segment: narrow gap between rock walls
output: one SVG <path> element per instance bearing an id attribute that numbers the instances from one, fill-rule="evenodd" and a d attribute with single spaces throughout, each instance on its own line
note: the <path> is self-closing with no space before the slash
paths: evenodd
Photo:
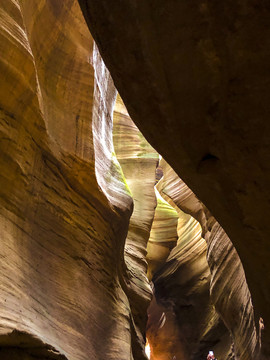
<path id="1" fill-rule="evenodd" d="M 236 270 L 244 278 L 241 262 L 229 238 L 217 222 L 195 195 L 166 162 L 147 141 L 131 119 L 119 95 L 114 108 L 113 140 L 115 153 L 124 174 L 124 180 L 132 195 L 134 203 L 134 210 L 131 217 L 125 247 L 125 260 L 130 279 L 129 290 L 132 314 L 137 329 L 146 340 L 145 349 L 145 356 L 152 360 L 189 360 L 210 360 L 216 358 L 220 360 L 235 360 L 235 344 L 230 332 L 224 324 L 221 314 L 229 314 L 233 306 L 222 301 L 223 291 L 232 293 L 240 312 L 243 307 L 233 278 L 224 281 L 215 268 L 224 260 L 215 258 L 215 254 L 222 251 L 235 258 Z M 252 305 L 249 306 L 250 315 L 242 326 L 249 326 L 250 337 L 256 337 Z M 212 228 L 220 230 L 221 238 L 215 238 Z M 224 272 L 230 271 L 229 266 L 225 264 Z M 220 293 L 214 307 L 213 299 Z M 221 240 L 225 249 L 219 249 Z M 215 250 L 209 253 L 207 246 Z M 234 319 L 229 319 L 230 325 L 234 323 Z M 136 301 L 131 300 L 136 293 Z M 216 277 L 211 276 L 216 273 Z M 252 303 L 247 299 L 247 303 Z"/>

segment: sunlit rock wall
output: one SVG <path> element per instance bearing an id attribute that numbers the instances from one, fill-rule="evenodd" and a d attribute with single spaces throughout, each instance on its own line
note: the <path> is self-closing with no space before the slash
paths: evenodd
<path id="1" fill-rule="evenodd" d="M 152 280 L 153 276 L 157 271 L 161 269 L 169 255 L 171 251 L 175 246 L 177 242 L 178 236 L 177 231 L 178 215 L 174 208 L 160 196 L 159 192 L 156 189 L 157 205 L 154 218 L 152 226 L 149 240 L 147 244 L 147 252 L 148 272 L 147 274 L 149 279 Z"/>
<path id="2" fill-rule="evenodd" d="M 128 298 L 122 287 L 123 279 L 123 249 L 132 207 L 132 200 L 113 152 L 112 139 L 112 112 L 116 94 L 116 90 L 95 46 L 83 18 L 77 1 L 5 0 L 0 5 L 0 182 L 1 219 L 0 274 L 0 359 L 66 359 L 70 360 L 133 359 L 132 348 L 132 317 Z"/>
<path id="3" fill-rule="evenodd" d="M 181 333 L 175 314 L 175 305 L 172 298 L 173 286 L 169 290 L 168 286 L 162 295 L 158 288 L 154 279 L 153 285 L 154 291 L 154 296 L 148 309 L 147 336 L 151 352 L 151 360 L 160 360 L 171 359 L 175 356 L 181 359 L 186 355 L 185 346 L 186 342 Z M 163 274 L 164 265 L 173 248 L 176 246 L 178 238 L 177 229 L 178 219 L 178 215 L 175 209 L 166 201 L 162 198 L 156 189 L 157 201 L 157 206 L 153 223 L 147 247 L 148 275 L 149 279 L 155 278 L 159 274 Z"/>
<path id="4" fill-rule="evenodd" d="M 185 197 L 184 189 L 178 186 L 178 178 L 169 166 L 161 159 L 160 166 L 163 170 L 163 178 L 157 183 L 157 189 L 163 197 L 163 201 L 175 216 L 178 221 L 173 224 L 166 220 L 163 212 L 162 221 L 155 217 L 149 242 L 153 239 L 152 244 L 148 244 L 148 260 L 151 266 L 153 256 L 163 261 L 159 268 L 155 269 L 153 280 L 155 288 L 155 297 L 148 311 L 149 315 L 147 334 L 152 350 L 152 360 L 158 360 L 171 358 L 182 359 L 204 359 L 211 348 L 218 358 L 227 359 L 230 351 L 231 341 L 229 334 L 210 300 L 210 272 L 206 257 L 207 246 L 205 241 L 201 236 L 201 226 L 198 221 L 188 214 L 182 211 L 177 205 L 179 196 Z M 166 229 L 169 238 L 169 224 L 171 224 L 171 233 L 174 229 L 177 242 L 167 249 L 166 258 L 164 251 L 161 247 L 162 243 L 159 235 L 155 236 L 156 221 L 160 225 L 157 234 L 163 234 L 163 245 L 167 239 L 164 230 Z M 165 190 L 169 186 L 168 196 Z M 166 228 L 163 223 L 167 224 Z"/>
<path id="5" fill-rule="evenodd" d="M 261 316 L 266 324 L 262 340 L 262 349 L 266 359 L 270 359 L 270 246 L 269 242 L 270 232 L 269 216 L 270 212 L 270 124 L 269 120 L 270 106 L 269 98 L 270 88 L 270 28 L 269 24 L 270 12 L 269 1 L 241 0 L 216 1 L 212 0 L 182 1 L 147 0 L 143 1 L 79 0 L 85 17 L 108 68 L 133 120 L 151 144 L 168 162 L 207 207 L 225 230 L 240 256 L 254 304 L 256 326 Z"/>
<path id="6" fill-rule="evenodd" d="M 156 198 L 154 188 L 156 177 L 156 169 L 159 159 L 158 153 L 149 145 L 129 116 L 125 107 L 120 97 L 118 95 L 114 110 L 114 121 L 113 136 L 115 152 L 123 171 L 127 183 L 134 199 L 134 208 L 130 221 L 124 251 L 125 265 L 127 269 L 127 275 L 124 280 L 124 286 L 128 295 L 131 306 L 134 326 L 133 347 L 133 352 L 136 359 L 141 359 L 144 352 L 145 340 L 145 331 L 147 319 L 147 311 L 152 295 L 152 291 L 147 276 L 146 248 L 155 212 L 156 204 Z"/>
<path id="7" fill-rule="evenodd" d="M 150 297 L 150 290 L 145 277 L 145 247 L 153 216 L 155 204 L 153 189 L 157 156 L 149 147 L 145 153 L 141 148 L 146 144 L 138 142 L 139 133 L 135 130 L 136 146 L 127 157 L 132 158 L 135 151 L 141 173 L 133 173 L 119 149 L 120 159 L 130 183 L 128 188 L 114 152 L 112 138 L 112 115 L 116 92 L 110 76 L 91 37 L 76 0 L 4 0 L 0 6 L 0 167 L 1 235 L 0 258 L 0 357 L 26 360 L 35 358 L 79 360 L 90 359 L 143 359 L 143 340 L 144 312 Z M 255 304 L 256 323 L 261 315 L 266 323 L 263 345 L 268 341 L 269 301 L 269 185 L 269 129 L 267 101 L 269 92 L 267 78 L 269 31 L 260 31 L 268 22 L 269 5 L 239 2 L 200 2 L 186 6 L 185 2 L 114 2 L 106 0 L 92 1 L 80 0 L 88 22 L 132 116 L 155 146 L 208 206 L 227 231 L 241 256 Z M 252 360 L 259 338 L 255 334 L 250 297 L 236 253 L 223 230 L 203 206 L 192 207 L 190 213 L 200 222 L 209 247 L 208 258 L 212 274 L 211 296 L 216 307 L 234 337 L 237 357 Z M 135 198 L 135 209 L 125 246 L 129 219 L 133 206 L 129 186 Z M 231 274 L 232 264 L 237 263 L 237 276 L 231 276 L 223 283 L 224 274 Z M 200 239 L 194 257 L 199 260 L 204 250 Z M 168 263 L 179 255 L 177 249 L 167 259 Z M 185 199 L 182 209 L 185 213 L 190 208 Z M 140 209 L 140 198 L 150 200 Z M 224 301 L 223 293 L 230 294 L 230 301 Z M 229 256 L 223 260 L 224 250 Z M 195 271 L 188 276 L 199 276 Z M 143 186 L 136 179 L 144 180 Z M 118 112 L 127 115 L 123 109 Z M 195 226 L 187 223 L 187 228 Z"/>

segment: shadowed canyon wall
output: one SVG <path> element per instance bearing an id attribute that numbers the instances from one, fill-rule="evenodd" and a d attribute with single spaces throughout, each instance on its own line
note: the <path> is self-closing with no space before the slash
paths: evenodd
<path id="1" fill-rule="evenodd" d="M 255 329 L 251 300 L 240 261 L 230 241 L 221 227 L 196 197 L 164 160 L 158 161 L 158 153 L 148 144 L 130 118 L 119 96 L 114 111 L 114 141 L 115 151 L 134 199 L 134 211 L 131 217 L 125 248 L 125 255 L 129 276 L 127 285 L 132 306 L 135 326 L 143 333 L 145 326 L 146 309 L 149 304 L 150 294 L 145 280 L 146 268 L 145 258 L 147 245 L 148 279 L 153 279 L 155 296 L 148 310 L 147 338 L 151 347 L 151 359 L 156 360 L 169 359 L 205 359 L 208 349 L 213 349 L 219 359 L 232 359 L 235 353 L 238 359 L 255 359 L 258 351 L 258 339 Z M 156 186 L 157 208 L 155 198 L 154 187 L 155 181 L 162 176 Z M 207 243 L 210 270 L 207 262 Z M 201 237 L 202 232 L 207 242 Z"/>
<path id="2" fill-rule="evenodd" d="M 89 33 L 77 1 L 17 1 L 6 0 L 0 4 L 0 43 L 1 53 L 0 72 L 1 76 L 0 99 L 1 170 L 0 178 L 1 206 L 0 353 L 2 359 L 102 359 L 122 359 L 133 358 L 131 341 L 132 315 L 129 302 L 123 287 L 123 249 L 132 207 L 132 199 L 123 178 L 121 169 L 113 153 L 112 136 L 112 114 L 116 93 L 115 88 Z"/>
<path id="3" fill-rule="evenodd" d="M 157 316 L 155 307 L 150 307 L 147 336 L 153 348 L 153 359 L 172 359 L 175 355 L 175 359 L 205 359 L 209 349 L 214 350 L 217 357 L 226 360 L 230 351 L 231 341 L 229 334 L 210 300 L 209 293 L 211 276 L 206 257 L 207 246 L 205 241 L 201 236 L 201 225 L 191 216 L 183 212 L 177 205 L 177 197 L 171 196 L 176 194 L 180 195 L 179 190 L 179 178 L 162 159 L 160 163 L 164 175 L 157 185 L 158 192 L 175 208 L 172 208 L 178 220 L 174 227 L 175 233 L 177 230 L 177 243 L 169 252 L 161 265 L 154 275 L 153 280 L 155 287 L 155 296 L 160 308 L 162 305 L 166 320 L 154 323 L 152 318 Z M 161 246 L 159 238 L 155 236 L 155 218 L 152 230 L 153 234 L 153 245 L 149 248 L 147 257 L 151 263 L 152 252 L 156 256 L 162 252 L 154 245 Z M 169 187 L 169 197 L 164 190 Z M 172 333 L 168 338 L 167 332 Z M 163 242 L 167 239 L 165 235 Z M 161 339 L 167 337 L 166 341 Z"/>
<path id="4" fill-rule="evenodd" d="M 173 190 L 181 199 L 183 186 L 179 186 L 181 182 L 177 176 L 163 160 L 159 161 L 157 152 L 148 144 L 130 118 L 119 96 L 114 111 L 114 141 L 115 151 L 134 199 L 134 210 L 131 217 L 125 247 L 125 256 L 128 274 L 126 285 L 131 305 L 134 322 L 134 328 L 139 330 L 139 334 L 145 331 L 146 320 L 145 316 L 151 293 L 146 277 L 146 266 L 145 257 L 147 249 L 148 278 L 153 280 L 155 297 L 152 301 L 148 311 L 147 337 L 151 348 L 151 360 L 172 359 L 204 359 L 209 349 L 214 349 L 220 359 L 229 359 L 228 355 L 231 345 L 231 339 L 228 332 L 219 317 L 209 299 L 210 279 L 210 273 L 206 258 L 206 243 L 201 237 L 201 226 L 194 218 L 180 210 L 172 200 L 163 191 L 163 183 L 169 190 L 169 195 Z M 157 187 L 162 194 L 175 208 L 165 201 L 154 187 L 155 183 L 164 174 L 163 178 L 158 182 Z M 136 358 L 141 355 L 137 351 Z M 134 338 L 139 339 L 140 335 Z"/>
<path id="5" fill-rule="evenodd" d="M 269 246 L 269 124 L 265 120 L 267 114 L 269 33 L 267 26 L 269 7 L 266 2 L 257 3 L 251 0 L 218 4 L 213 1 L 186 2 L 82 0 L 4 0 L 0 5 L 0 222 L 1 232 L 0 265 L 0 358 L 4 360 L 102 360 L 147 360 L 144 351 L 146 334 L 152 349 L 152 360 L 204 359 L 209 348 L 214 349 L 220 360 L 256 360 L 261 342 L 265 359 L 269 359 Z M 140 130 L 173 167 L 175 173 L 146 140 Z M 126 108 L 116 90 L 114 82 L 126 104 Z M 260 335 L 265 321 L 264 338 Z"/>
<path id="6" fill-rule="evenodd" d="M 255 309 L 255 323 L 259 327 L 259 317 L 263 318 L 265 325 L 262 341 L 263 353 L 267 359 L 270 355 L 270 300 L 270 250 L 269 243 L 270 227 L 269 223 L 270 203 L 269 183 L 270 179 L 270 125 L 269 119 L 270 68 L 269 64 L 270 42 L 270 7 L 267 1 L 246 0 L 218 2 L 213 0 L 187 1 L 129 1 L 122 2 L 79 0 L 88 25 L 108 68 L 133 120 L 153 146 L 172 165 L 174 169 L 203 202 L 223 227 L 237 250 L 242 261 Z"/>
<path id="7" fill-rule="evenodd" d="M 169 287 L 185 281 L 190 291 L 184 292 L 185 286 L 181 286 L 179 290 L 181 295 L 177 294 L 175 303 L 179 302 L 179 309 L 187 305 L 187 320 L 191 329 L 200 330 L 200 324 L 202 324 L 201 334 L 207 339 L 200 341 L 214 348 L 217 343 L 221 342 L 215 352 L 218 358 L 224 359 L 228 356 L 224 353 L 228 339 L 223 339 L 224 331 L 216 318 L 214 309 L 202 310 L 209 307 L 212 303 L 230 332 L 234 346 L 234 352 L 237 359 L 256 359 L 259 353 L 259 333 L 256 332 L 253 314 L 253 308 L 250 293 L 246 283 L 245 275 L 239 258 L 230 240 L 224 231 L 207 209 L 200 202 L 192 192 L 162 158 L 160 165 L 163 169 L 164 176 L 156 186 L 163 196 L 177 208 L 182 224 L 179 228 L 179 238 L 177 247 L 173 249 L 164 268 L 160 271 L 161 287 Z M 196 315 L 192 325 L 192 316 L 197 312 L 201 315 L 201 321 Z M 189 358 L 194 356 L 195 343 L 190 351 Z M 194 291 L 187 280 L 191 278 L 197 276 L 196 280 L 191 281 Z M 206 244 L 207 242 L 207 258 L 210 270 L 206 266 Z M 206 242 L 200 237 L 200 227 Z M 182 310 L 180 314 L 182 320 L 186 310 Z M 155 284 L 158 289 L 159 277 Z M 215 327 L 214 318 L 218 322 Z M 177 273 L 176 281 L 173 279 Z M 185 299 L 181 299 L 184 293 Z M 208 298 L 210 289 L 210 299 Z M 194 335 L 194 331 L 189 331 Z"/>

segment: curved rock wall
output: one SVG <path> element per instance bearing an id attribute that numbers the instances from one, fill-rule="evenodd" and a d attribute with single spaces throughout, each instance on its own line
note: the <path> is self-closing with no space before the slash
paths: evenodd
<path id="1" fill-rule="evenodd" d="M 266 358 L 270 358 L 270 264 L 269 260 L 270 166 L 270 130 L 269 113 L 270 73 L 269 64 L 270 42 L 270 28 L 269 23 L 270 9 L 268 1 L 240 0 L 217 1 L 211 0 L 185 1 L 136 1 L 130 0 L 123 2 L 79 0 L 84 15 L 108 68 L 133 120 L 155 148 L 172 166 L 177 173 L 188 185 L 208 208 L 225 230 L 233 243 L 242 261 L 254 305 L 256 324 L 261 316 L 266 324 L 261 344 Z"/>
<path id="2" fill-rule="evenodd" d="M 79 360 L 94 359 L 133 359 L 131 341 L 132 324 L 130 304 L 121 284 L 123 275 L 123 249 L 132 207 L 132 200 L 118 163 L 114 158 L 112 142 L 112 113 L 116 92 L 110 76 L 95 47 L 76 0 L 68 0 L 63 2 L 39 0 L 6 0 L 0 4 L 0 132 L 1 138 L 0 179 L 1 223 L 0 272 L 0 358 L 31 360 L 35 358 Z"/>
<path id="3" fill-rule="evenodd" d="M 156 258 L 160 256 L 163 262 L 155 272 L 153 279 L 155 290 L 155 297 L 148 311 L 149 315 L 147 334 L 152 350 L 152 356 L 153 360 L 173 358 L 180 359 L 205 359 L 209 350 L 214 350 L 217 357 L 221 359 L 227 359 L 230 351 L 231 341 L 229 334 L 212 305 L 209 294 L 211 276 L 206 257 L 207 246 L 205 241 L 201 236 L 201 227 L 197 220 L 180 209 L 179 200 L 187 199 L 187 194 L 183 186 L 179 186 L 179 179 L 162 158 L 159 165 L 163 170 L 163 176 L 156 186 L 161 195 L 175 208 L 171 208 L 175 213 L 178 224 L 174 223 L 174 230 L 178 234 L 177 241 L 168 251 L 164 259 L 164 251 L 160 251 L 159 237 L 153 237 L 153 244 L 149 249 L 148 257 L 151 266 L 152 251 Z M 155 222 L 159 219 L 155 217 L 149 242 L 156 227 Z M 198 210 L 197 217 L 205 215 Z M 159 220 L 160 228 L 165 228 L 163 224 Z M 163 240 L 167 239 L 163 232 Z M 165 222 L 165 216 L 161 219 Z"/>
<path id="4" fill-rule="evenodd" d="M 173 207 L 161 197 L 158 191 L 156 189 L 157 205 L 151 230 L 149 239 L 147 245 L 147 256 L 148 268 L 147 277 L 151 280 L 156 272 L 161 269 L 169 255 L 171 251 L 175 246 L 178 238 L 177 229 L 178 217 L 177 213 Z"/>
<path id="5" fill-rule="evenodd" d="M 210 289 L 210 300 L 215 306 L 223 321 L 231 333 L 234 344 L 234 350 L 236 359 L 257 359 L 259 352 L 259 341 L 255 326 L 252 302 L 242 265 L 237 253 L 226 233 L 206 208 L 200 202 L 194 194 L 169 166 L 163 159 L 160 164 L 163 168 L 164 175 L 158 187 L 164 196 L 170 198 L 178 207 L 199 220 L 202 227 L 204 236 L 207 242 L 207 258 L 211 272 Z M 199 240 L 193 243 L 192 255 L 195 256 L 194 249 L 199 249 Z M 198 225 L 200 224 L 193 219 Z"/>
<path id="6" fill-rule="evenodd" d="M 148 310 L 148 318 L 146 334 L 151 352 L 150 360 L 173 358 L 174 355 L 180 353 L 182 356 L 184 348 L 175 316 L 170 303 L 170 292 L 166 293 L 165 305 L 157 299 L 155 285 L 153 282 L 154 295 Z M 151 280 L 158 271 L 162 272 L 165 263 L 171 251 L 175 246 L 178 238 L 177 231 L 178 216 L 176 211 L 162 198 L 156 189 L 157 205 L 148 243 L 147 246 L 147 256 L 148 268 L 147 277 Z"/>
<path id="7" fill-rule="evenodd" d="M 148 143 L 130 118 L 124 105 L 120 97 L 118 95 L 114 110 L 114 121 L 113 136 L 115 152 L 117 158 L 121 166 L 127 183 L 134 199 L 134 208 L 130 221 L 124 251 L 125 264 L 127 273 L 123 286 L 126 290 L 131 306 L 134 324 L 133 333 L 133 353 L 136 359 L 140 359 L 143 357 L 145 344 L 145 332 L 147 317 L 147 311 L 152 295 L 152 291 L 147 277 L 146 246 L 148 241 L 156 207 L 156 199 L 154 188 L 156 177 L 156 169 L 159 159 L 159 155 Z"/>
<path id="8" fill-rule="evenodd" d="M 143 359 L 145 312 L 151 293 L 146 277 L 145 248 L 154 216 L 155 200 L 153 185 L 160 176 L 157 166 L 158 155 L 146 142 L 132 122 L 119 98 L 115 110 L 117 154 L 127 179 L 127 184 L 113 149 L 112 120 L 116 89 L 85 23 L 77 0 L 5 0 L 0 6 L 0 151 L 1 246 L 0 251 L 0 356 L 28 360 L 35 358 L 79 360 L 90 359 Z M 264 2 L 258 5 L 253 0 L 222 3 L 211 1 L 183 2 L 118 2 L 79 0 L 88 23 L 132 117 L 155 146 L 212 211 L 228 233 L 241 256 L 255 305 L 256 323 L 261 315 L 267 325 L 262 343 L 264 354 L 269 354 L 269 248 L 268 244 L 269 228 L 269 135 L 267 98 L 269 91 L 267 78 L 270 31 L 268 24 L 269 6 Z M 197 310 L 196 294 L 205 294 L 209 275 L 205 260 L 205 243 L 200 237 L 198 223 L 179 210 L 192 215 L 201 225 L 208 244 L 208 259 L 211 271 L 211 298 L 234 338 L 236 356 L 242 360 L 255 359 L 261 339 L 256 335 L 251 299 L 240 260 L 226 233 L 188 187 L 175 177 L 177 186 L 163 186 L 162 191 L 179 208 L 178 244 L 168 255 L 176 239 L 176 230 L 166 239 L 170 223 L 161 227 L 158 211 L 149 245 L 162 247 L 162 253 L 149 272 L 153 272 L 165 262 L 164 273 L 157 272 L 155 278 L 162 291 L 175 278 L 187 292 L 181 297 L 176 289 L 174 296 L 190 320 L 190 303 Z M 218 322 L 211 308 L 201 314 L 193 312 L 194 324 L 182 323 L 183 329 L 176 334 L 191 343 L 179 349 L 179 356 L 195 357 L 203 351 L 195 345 L 210 338 Z M 168 333 L 175 330 L 175 319 L 180 316 L 174 308 L 167 315 Z M 158 316 L 167 310 L 155 294 L 159 303 Z M 173 347 L 169 346 L 164 355 L 173 355 Z M 190 332 L 195 323 L 199 324 L 196 334 Z M 206 326 L 202 319 L 207 323 L 214 318 L 214 326 Z M 131 193 L 134 197 L 134 211 L 128 227 L 133 205 Z M 127 139 L 126 125 L 130 131 Z"/>

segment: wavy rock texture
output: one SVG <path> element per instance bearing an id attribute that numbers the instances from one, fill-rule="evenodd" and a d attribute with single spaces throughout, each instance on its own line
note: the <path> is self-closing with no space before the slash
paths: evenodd
<path id="1" fill-rule="evenodd" d="M 155 288 L 155 297 L 148 311 L 149 315 L 147 334 L 152 350 L 152 360 L 173 358 L 180 359 L 205 359 L 209 349 L 213 349 L 218 357 L 222 359 L 227 358 L 231 343 L 229 335 L 210 301 L 209 295 L 210 281 L 210 272 L 206 258 L 206 242 L 201 236 L 201 226 L 193 217 L 185 213 L 176 205 L 179 197 L 183 198 L 182 189 L 178 185 L 179 178 L 162 159 L 159 166 L 163 169 L 163 177 L 156 186 L 160 193 L 171 205 L 164 201 L 174 214 L 175 223 L 166 220 L 166 211 L 161 212 L 161 217 L 155 217 L 148 246 L 148 257 L 151 269 L 152 257 L 159 259 L 159 268 L 154 268 L 154 275 L 153 280 Z M 162 244 L 166 245 L 164 232 L 165 228 L 164 223 L 169 227 L 168 236 L 174 231 L 175 236 L 174 243 L 168 242 L 167 253 L 161 248 Z M 169 196 L 163 191 L 169 186 Z"/>
<path id="2" fill-rule="evenodd" d="M 134 209 L 130 221 L 124 251 L 125 262 L 127 269 L 127 275 L 124 286 L 130 302 L 134 321 L 134 352 L 136 359 L 141 359 L 144 351 L 145 342 L 144 338 L 147 319 L 147 309 L 150 303 L 152 296 L 152 291 L 148 280 L 146 276 L 147 271 L 146 252 L 146 248 L 155 212 L 156 204 L 156 199 L 154 188 L 156 177 L 156 169 L 159 159 L 159 155 L 148 143 L 130 118 L 124 105 L 120 97 L 118 96 L 114 110 L 114 124 L 113 137 L 116 156 L 120 163 L 127 183 L 131 191 L 134 201 Z"/>
<path id="3" fill-rule="evenodd" d="M 194 194 L 169 166 L 163 159 L 160 164 L 163 168 L 164 176 L 160 182 L 159 188 L 163 196 L 170 198 L 179 208 L 199 219 L 203 229 L 204 236 L 207 242 L 207 258 L 211 272 L 210 293 L 210 299 L 227 327 L 230 330 L 234 344 L 234 350 L 236 359 L 256 359 L 259 352 L 258 343 L 258 338 L 255 327 L 252 302 L 242 265 L 237 253 L 230 240 L 223 229 L 209 212 L 200 202 Z M 200 242 L 196 241 L 193 244 L 192 255 L 196 257 L 196 253 L 200 246 Z M 199 223 L 193 219 L 196 223 L 199 227 Z M 221 358 L 225 357 L 221 352 Z M 218 350 L 217 348 L 217 357 L 219 357 Z M 163 272 L 160 276 L 165 276 Z"/>
<path id="4" fill-rule="evenodd" d="M 154 274 L 160 269 L 161 269 L 165 262 L 171 251 L 175 247 L 178 238 L 177 229 L 178 217 L 177 213 L 173 207 L 161 197 L 158 191 L 156 191 L 157 205 L 152 226 L 149 240 L 147 244 L 147 254 L 148 270 L 147 275 L 150 280 L 152 279 Z"/>
<path id="5" fill-rule="evenodd" d="M 259 344 L 259 338 L 260 334 L 256 331 L 254 319 L 254 312 L 250 293 L 247 285 L 243 268 L 238 255 L 230 240 L 221 226 L 212 217 L 211 230 L 208 240 L 208 261 L 211 271 L 211 299 L 227 327 L 231 331 L 234 344 L 234 350 L 236 359 L 257 359 L 260 351 Z"/>
<path id="6" fill-rule="evenodd" d="M 270 129 L 269 114 L 270 72 L 269 57 L 270 49 L 269 2 L 252 0 L 226 1 L 200 0 L 195 2 L 185 1 L 138 1 L 128 0 L 123 2 L 79 0 L 85 17 L 108 68 L 133 120 L 151 144 L 172 166 L 177 173 L 208 208 L 225 230 L 240 256 L 254 304 L 256 325 L 261 315 L 265 323 L 262 347 L 266 358 L 270 358 L 270 247 L 269 243 L 270 229 L 269 215 L 270 211 Z"/>
<path id="7" fill-rule="evenodd" d="M 186 340 L 181 332 L 175 313 L 176 308 L 172 294 L 178 284 L 174 283 L 172 287 L 167 286 L 163 293 L 157 285 L 154 279 L 154 296 L 148 309 L 147 336 L 151 351 L 151 360 L 161 360 L 172 359 L 174 355 L 178 359 L 183 359 L 187 353 L 185 348 Z M 147 246 L 148 276 L 151 279 L 159 276 L 156 274 L 163 274 L 166 261 L 171 252 L 175 248 L 178 239 L 177 226 L 179 220 L 177 212 L 169 203 L 162 198 L 156 189 L 157 201 L 157 206 L 149 240 Z M 168 283 L 168 278 L 165 279 Z"/>
<path id="8" fill-rule="evenodd" d="M 127 186 L 113 149 L 112 120 L 116 89 L 85 23 L 77 0 L 5 0 L 0 6 L 0 170 L 1 231 L 0 264 L 0 357 L 14 360 L 53 359 L 70 360 L 103 359 L 110 360 L 143 359 L 145 312 L 151 293 L 146 277 L 145 248 L 154 214 L 155 199 L 152 185 L 161 174 L 157 166 L 157 153 L 146 143 L 119 100 L 115 110 L 117 152 L 128 182 Z M 258 344 L 262 343 L 265 359 L 270 357 L 270 309 L 269 220 L 269 127 L 268 116 L 270 30 L 269 25 L 269 5 L 263 0 L 259 5 L 252 0 L 233 2 L 200 1 L 196 2 L 127 1 L 123 2 L 79 0 L 89 25 L 132 117 L 155 146 L 203 201 L 223 226 L 241 256 L 254 301 L 256 324 L 261 315 L 266 323 L 264 338 L 256 335 L 251 299 L 239 258 L 227 235 L 211 214 L 183 183 L 163 190 L 179 208 L 199 221 L 208 244 L 208 259 L 211 271 L 211 298 L 234 338 L 236 356 L 242 360 L 255 359 Z M 174 227 L 160 225 L 163 215 L 158 210 L 150 245 L 159 250 L 158 255 L 152 255 L 151 273 L 159 270 L 155 277 L 158 290 L 150 315 L 162 330 L 160 339 L 172 338 L 166 349 L 158 348 L 159 356 L 195 357 L 204 351 L 200 344 L 205 341 L 220 340 L 217 317 L 205 296 L 209 272 L 204 259 L 205 246 L 194 220 L 183 214 L 176 235 L 176 215 L 171 218 Z M 162 294 L 171 281 L 180 284 L 185 294 L 173 285 L 171 299 Z M 190 313 L 190 305 L 197 309 L 200 294 L 204 313 Z M 133 206 L 130 189 L 134 197 L 134 212 L 128 226 Z M 178 244 L 168 255 L 178 235 Z M 171 341 L 181 338 L 176 348 Z M 181 312 L 171 305 L 178 302 Z M 178 319 L 184 317 L 181 328 Z"/>
<path id="9" fill-rule="evenodd" d="M 116 92 L 110 76 L 97 51 L 76 1 L 68 0 L 63 2 L 39 0 L 6 0 L 0 4 L 0 84 L 0 153 L 1 244 L 0 251 L 0 359 L 66 359 L 71 360 L 104 359 L 133 359 L 131 330 L 133 326 L 130 305 L 126 294 L 122 287 L 124 282 L 123 265 L 123 249 L 132 207 L 132 200 L 113 150 L 112 139 L 112 115 Z"/>

